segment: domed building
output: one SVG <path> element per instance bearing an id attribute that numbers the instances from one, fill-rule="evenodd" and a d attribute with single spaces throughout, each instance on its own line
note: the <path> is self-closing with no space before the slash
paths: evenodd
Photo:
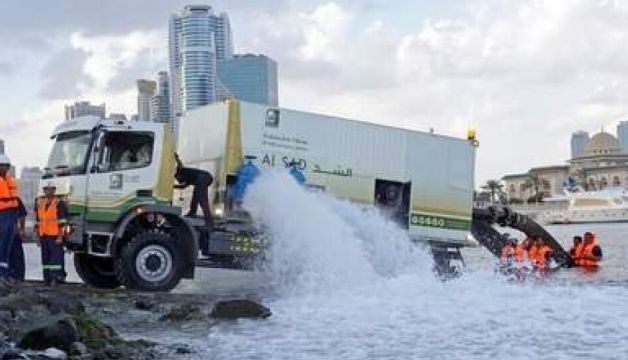
<path id="1" fill-rule="evenodd" d="M 619 140 L 614 136 L 608 133 L 602 131 L 592 137 L 586 147 L 584 156 L 574 158 L 569 161 L 570 165 L 569 174 L 579 184 L 589 190 L 597 190 L 605 188 L 609 186 L 621 186 L 628 187 L 628 154 L 622 152 Z"/>
<path id="2" fill-rule="evenodd" d="M 509 202 L 528 202 L 537 197 L 546 197 L 562 193 L 565 183 L 574 183 L 581 186 L 587 190 L 600 190 L 612 186 L 622 186 L 628 189 L 628 153 L 621 150 L 620 141 L 612 134 L 602 131 L 589 139 L 587 134 L 585 147 L 565 165 L 550 166 L 534 168 L 525 173 L 507 175 L 502 178 L 505 186 L 506 196 Z"/>

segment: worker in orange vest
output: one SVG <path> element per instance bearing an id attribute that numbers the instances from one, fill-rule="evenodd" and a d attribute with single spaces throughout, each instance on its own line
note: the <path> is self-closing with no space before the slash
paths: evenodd
<path id="1" fill-rule="evenodd" d="M 537 255 L 538 251 L 537 238 L 533 237 L 529 237 L 531 238 L 528 238 L 527 257 L 529 261 L 532 268 L 536 268 Z"/>
<path id="2" fill-rule="evenodd" d="M 64 259 L 65 255 L 63 245 L 64 230 L 67 223 L 67 208 L 65 202 L 60 199 L 56 196 L 56 188 L 53 183 L 49 183 L 44 186 L 44 196 L 39 198 L 36 203 L 35 212 L 37 219 L 37 223 L 35 227 L 41 248 L 41 252 L 44 280 L 46 284 L 51 285 L 57 284 L 65 281 Z"/>
<path id="3" fill-rule="evenodd" d="M 581 260 L 583 245 L 583 239 L 581 236 L 577 235 L 573 237 L 573 244 L 570 250 L 570 255 L 572 258 L 575 266 L 579 266 L 580 260 Z"/>
<path id="4" fill-rule="evenodd" d="M 17 199 L 19 195 L 17 183 L 13 177 L 9 173 L 11 162 L 7 155 L 0 153 L 0 280 L 4 282 L 9 282 L 9 260 L 16 229 L 17 218 L 16 213 L 18 205 Z"/>
<path id="5" fill-rule="evenodd" d="M 601 247 L 598 245 L 597 240 L 594 234 L 590 232 L 586 232 L 584 235 L 584 240 L 580 254 L 578 266 L 590 269 L 597 269 L 599 262 L 602 259 L 603 255 Z"/>
<path id="6" fill-rule="evenodd" d="M 534 260 L 536 270 L 540 270 L 542 271 L 547 270 L 550 259 L 553 251 L 544 241 L 539 235 L 536 239 L 536 247 L 537 247 L 535 255 L 535 262 Z"/>
<path id="7" fill-rule="evenodd" d="M 514 240 L 514 258 L 516 266 L 519 268 L 523 267 L 526 260 L 527 256 L 526 252 L 524 248 L 524 244 L 518 244 L 516 239 L 512 239 Z"/>

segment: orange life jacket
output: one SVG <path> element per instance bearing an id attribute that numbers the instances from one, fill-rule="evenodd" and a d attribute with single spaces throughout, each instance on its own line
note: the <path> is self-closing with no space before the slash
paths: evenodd
<path id="1" fill-rule="evenodd" d="M 591 256 L 592 257 L 594 256 L 593 251 L 594 247 L 598 245 L 596 239 L 594 238 L 593 242 L 590 244 L 586 244 L 582 246 L 582 248 L 579 263 L 578 265 L 584 267 L 597 267 L 599 262 L 598 260 L 594 260 L 586 259 L 585 257 Z"/>
<path id="2" fill-rule="evenodd" d="M 17 182 L 11 176 L 7 174 L 4 178 L 0 176 L 0 211 L 9 210 L 14 209 L 18 207 L 18 202 L 17 197 L 19 196 L 19 192 Z"/>
<path id="3" fill-rule="evenodd" d="M 514 250 L 514 254 L 516 262 L 520 263 L 524 261 L 526 257 L 526 252 L 521 245 L 517 245 Z"/>
<path id="4" fill-rule="evenodd" d="M 581 243 L 577 245 L 572 247 L 573 253 L 573 259 L 576 266 L 580 266 L 581 259 L 582 255 L 582 251 L 584 248 L 583 243 Z"/>
<path id="5" fill-rule="evenodd" d="M 547 257 L 552 251 L 552 249 L 547 245 L 543 245 L 541 248 L 537 247 L 537 251 L 535 255 L 535 264 L 537 268 L 543 270 L 547 268 Z"/>
<path id="6" fill-rule="evenodd" d="M 58 216 L 58 200 L 56 197 L 49 201 L 45 198 L 38 199 L 37 206 L 38 236 L 59 236 L 61 233 L 61 228 Z"/>
<path id="7" fill-rule="evenodd" d="M 537 245 L 531 245 L 527 250 L 527 256 L 532 266 L 535 266 L 537 255 L 538 249 Z"/>
<path id="8" fill-rule="evenodd" d="M 507 263 L 510 257 L 513 257 L 515 254 L 515 250 L 512 245 L 508 244 L 506 244 L 502 249 L 502 256 L 501 258 L 503 263 Z"/>

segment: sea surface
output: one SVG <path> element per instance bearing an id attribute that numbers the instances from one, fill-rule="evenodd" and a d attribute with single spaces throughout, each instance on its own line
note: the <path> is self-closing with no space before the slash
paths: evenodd
<path id="1" fill-rule="evenodd" d="M 220 271 L 200 271 L 198 280 L 183 282 L 176 291 L 183 292 L 238 294 L 256 292 L 274 313 L 266 320 L 243 320 L 221 323 L 208 330 L 179 330 L 151 336 L 166 342 L 186 342 L 196 351 L 189 359 L 551 359 L 628 359 L 628 224 L 565 225 L 547 227 L 557 239 L 568 247 L 573 235 L 591 231 L 596 233 L 604 254 L 601 270 L 594 273 L 573 269 L 562 270 L 546 278 L 511 283 L 495 273 L 493 260 L 483 248 L 464 249 L 466 264 L 464 276 L 444 283 L 436 279 L 431 272 L 431 260 L 424 250 L 410 244 L 404 233 L 371 209 L 364 209 L 328 196 L 302 190 L 284 174 L 270 173 L 262 176 L 255 184 L 245 204 L 259 222 L 265 225 L 274 239 L 267 260 L 258 272 Z M 36 246 L 28 245 L 29 277 L 40 277 Z M 511 235 L 524 236 L 511 230 Z M 71 279 L 77 276 L 70 270 Z"/>

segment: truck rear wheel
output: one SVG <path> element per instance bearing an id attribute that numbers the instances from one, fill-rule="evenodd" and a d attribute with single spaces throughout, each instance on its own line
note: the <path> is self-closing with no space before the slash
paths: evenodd
<path id="1" fill-rule="evenodd" d="M 127 244 L 122 249 L 117 260 L 117 275 L 119 280 L 126 288 L 147 291 L 169 291 L 178 285 L 182 276 L 182 269 L 183 257 L 179 249 L 175 246 L 176 242 L 170 235 L 159 231 L 147 231 L 138 234 Z"/>
<path id="2" fill-rule="evenodd" d="M 74 265 L 77 273 L 83 282 L 93 287 L 100 288 L 113 289 L 119 287 L 121 284 L 116 275 L 114 259 L 102 257 L 92 256 L 85 254 L 74 253 Z"/>

